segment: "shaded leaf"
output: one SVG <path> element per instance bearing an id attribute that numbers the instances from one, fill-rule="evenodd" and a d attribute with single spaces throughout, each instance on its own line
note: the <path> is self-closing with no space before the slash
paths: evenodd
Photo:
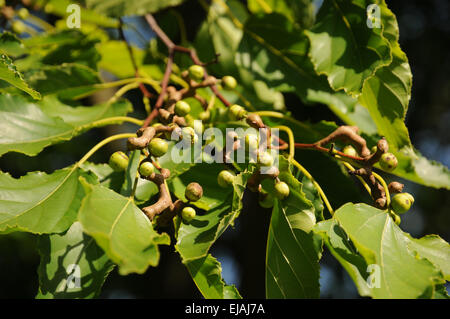
<path id="1" fill-rule="evenodd" d="M 0 202 L 2 203 L 0 214 L 0 232 L 7 231 L 25 231 L 39 234 L 46 233 L 57 233 L 65 231 L 75 220 L 84 192 L 78 180 L 79 176 L 92 179 L 75 166 L 58 170 L 49 175 L 42 172 L 32 172 L 18 179 L 14 179 L 8 173 L 0 173 Z"/>
<path id="2" fill-rule="evenodd" d="M 184 0 L 124 0 L 107 1 L 97 0 L 85 0 L 87 8 L 108 16 L 117 17 L 133 15 L 143 15 L 147 13 L 153 13 L 168 7 L 175 6 L 181 4 Z"/>
<path id="3" fill-rule="evenodd" d="M 204 298 L 209 299 L 242 299 L 242 298 L 234 285 L 230 286 L 226 284 L 222 278 L 222 271 L 221 264 L 209 254 L 205 257 L 187 262 L 186 265 L 197 287 L 202 294 Z"/>
<path id="4" fill-rule="evenodd" d="M 83 233 L 81 223 L 75 222 L 66 233 L 42 236 L 39 238 L 38 247 L 41 260 L 38 270 L 39 280 L 39 291 L 36 297 L 42 299 L 83 298 L 90 298 L 97 297 L 107 276 L 114 266 L 105 254 L 101 248 L 97 246 L 94 239 Z"/>
<path id="5" fill-rule="evenodd" d="M 78 218 L 82 225 L 84 231 L 95 239 L 97 243 L 105 252 L 111 260 L 119 266 L 119 273 L 125 275 L 133 272 L 141 274 L 145 272 L 148 266 L 156 266 L 159 261 L 159 252 L 158 245 L 171 243 L 168 234 L 159 234 L 153 229 L 150 221 L 145 215 L 134 203 L 132 197 L 125 197 L 111 190 L 100 185 L 91 185 L 83 181 L 87 194 L 83 200 L 82 205 L 79 211 Z"/>
<path id="6" fill-rule="evenodd" d="M 11 57 L 16 57 L 25 53 L 26 53 L 26 49 L 22 41 L 14 34 L 10 32 L 6 31 L 4 31 L 0 36 L 0 54 L 4 54 Z"/>

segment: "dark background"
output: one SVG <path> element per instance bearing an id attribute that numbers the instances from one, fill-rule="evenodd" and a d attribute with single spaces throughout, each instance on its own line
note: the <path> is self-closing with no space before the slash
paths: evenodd
<path id="1" fill-rule="evenodd" d="M 450 166 L 450 136 L 448 132 L 450 120 L 450 61 L 449 57 L 450 33 L 450 3 L 445 0 L 421 1 L 386 1 L 397 17 L 400 29 L 400 45 L 408 56 L 413 75 L 412 97 L 406 119 L 413 144 L 425 156 Z M 234 229 L 228 229 L 213 247 L 212 254 L 222 262 L 223 275 L 228 284 L 235 284 L 244 298 L 265 298 L 264 271 L 266 240 L 270 211 L 260 208 L 253 193 L 246 193 L 244 204 L 244 209 Z M 106 281 L 101 297 L 106 298 L 202 298 L 190 276 L 172 247 L 161 246 L 161 260 L 158 269 L 151 268 L 143 275 L 120 276 L 115 269 Z M 37 292 L 38 282 L 36 273 L 39 260 L 36 248 L 36 236 L 21 233 L 0 236 L 0 298 L 33 298 Z M 49 172 L 69 165 L 81 158 L 88 149 L 105 137 L 117 131 L 116 127 L 93 130 L 67 143 L 49 147 L 33 159 L 16 153 L 7 154 L 0 158 L 0 168 L 16 177 L 23 175 L 28 171 L 41 170 Z M 435 233 L 450 241 L 449 191 L 423 187 L 403 180 L 407 190 L 414 195 L 416 200 L 411 211 L 402 216 L 401 228 L 415 237 Z M 359 298 L 353 283 L 334 258 L 325 250 L 321 265 L 321 296 L 328 298 Z M 293 112 L 302 114 L 302 118 L 317 121 L 324 119 L 338 120 L 325 106 L 306 107 L 302 105 L 294 95 L 285 95 L 286 104 L 296 106 Z M 190 1 L 177 10 L 185 16 L 192 17 L 188 30 L 194 34 L 196 25 L 204 11 Z M 102 152 L 96 153 L 91 160 L 95 162 L 106 162 L 111 151 L 125 147 L 119 143 L 110 145 Z M 128 97 L 138 100 L 137 93 Z"/>

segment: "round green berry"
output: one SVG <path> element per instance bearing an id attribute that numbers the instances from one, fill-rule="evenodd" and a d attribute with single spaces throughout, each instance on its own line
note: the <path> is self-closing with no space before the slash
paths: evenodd
<path id="1" fill-rule="evenodd" d="M 223 170 L 218 174 L 217 181 L 218 183 L 221 187 L 225 188 L 232 184 L 235 177 L 236 177 L 235 173 L 229 170 Z"/>
<path id="2" fill-rule="evenodd" d="M 275 195 L 278 199 L 282 200 L 289 196 L 290 190 L 288 185 L 284 182 L 279 182 L 277 183 L 276 183 L 274 188 L 275 190 Z"/>
<path id="3" fill-rule="evenodd" d="M 21 19 L 26 20 L 29 16 L 29 12 L 27 8 L 22 8 L 18 10 L 17 14 Z"/>
<path id="4" fill-rule="evenodd" d="M 344 147 L 343 152 L 344 154 L 355 157 L 359 155 L 358 154 L 355 148 L 351 145 L 348 145 Z"/>
<path id="5" fill-rule="evenodd" d="M 395 155 L 391 153 L 384 153 L 381 157 L 379 163 L 382 169 L 386 170 L 387 171 L 392 171 L 397 167 L 398 163 L 398 161 Z"/>
<path id="6" fill-rule="evenodd" d="M 209 121 L 211 115 L 209 111 L 203 111 L 199 114 L 199 118 L 200 120 L 205 122 Z"/>
<path id="7" fill-rule="evenodd" d="M 193 127 L 183 127 L 182 131 L 181 129 L 182 139 L 188 143 L 193 144 L 197 142 L 198 142 L 198 137 Z"/>
<path id="8" fill-rule="evenodd" d="M 203 79 L 204 75 L 204 69 L 202 66 L 198 65 L 191 65 L 188 70 L 190 78 L 194 80 L 199 81 Z"/>
<path id="9" fill-rule="evenodd" d="M 11 26 L 13 31 L 14 32 L 18 34 L 22 34 L 23 33 L 26 31 L 26 27 L 24 23 L 18 20 L 15 20 L 12 24 Z"/>
<path id="10" fill-rule="evenodd" d="M 242 106 L 235 104 L 234 104 L 229 107 L 229 115 L 232 120 L 241 120 L 245 117 L 247 112 L 246 111 Z"/>
<path id="11" fill-rule="evenodd" d="M 185 196 L 188 200 L 193 202 L 197 201 L 202 197 L 203 193 L 203 189 L 200 184 L 194 182 L 189 184 L 188 184 L 185 190 Z"/>
<path id="12" fill-rule="evenodd" d="M 190 105 L 186 102 L 181 100 L 175 103 L 175 114 L 182 117 L 190 113 L 191 109 Z"/>
<path id="13" fill-rule="evenodd" d="M 274 203 L 274 197 L 270 194 L 267 193 L 263 194 L 260 193 L 259 200 L 259 205 L 264 208 L 269 208 L 273 207 Z"/>
<path id="14" fill-rule="evenodd" d="M 245 142 L 246 148 L 250 150 L 250 149 L 253 150 L 257 149 L 259 144 L 258 137 L 256 134 L 247 134 L 245 137 Z"/>
<path id="15" fill-rule="evenodd" d="M 127 169 L 129 160 L 128 156 L 123 152 L 121 151 L 117 151 L 111 155 L 109 160 L 109 164 L 112 169 L 117 172 L 125 171 Z"/>
<path id="16" fill-rule="evenodd" d="M 153 172 L 154 174 L 155 169 L 154 165 L 150 162 L 146 161 L 147 162 L 144 162 L 140 165 L 139 170 L 140 175 L 145 176 L 145 177 L 150 176 Z"/>
<path id="17" fill-rule="evenodd" d="M 156 157 L 160 157 L 164 155 L 168 150 L 168 144 L 164 139 L 158 138 L 153 138 L 150 142 L 148 146 L 148 148 L 151 154 Z"/>
<path id="18" fill-rule="evenodd" d="M 371 148 L 371 153 L 373 154 L 377 152 L 377 146 L 376 145 Z"/>
<path id="19" fill-rule="evenodd" d="M 196 212 L 194 208 L 190 207 L 184 207 L 182 210 L 181 214 L 184 221 L 189 222 L 195 218 L 196 214 Z"/>
<path id="20" fill-rule="evenodd" d="M 264 152 L 260 154 L 259 153 L 258 160 L 258 164 L 262 166 L 269 167 L 267 166 L 272 166 L 274 161 L 273 157 L 268 152 Z"/>
<path id="21" fill-rule="evenodd" d="M 226 90 L 233 90 L 236 88 L 237 84 L 237 82 L 235 78 L 231 76 L 224 76 L 222 79 L 222 87 Z"/>
<path id="22" fill-rule="evenodd" d="M 408 211 L 411 207 L 414 201 L 414 200 L 411 194 L 405 193 L 401 193 L 394 195 L 391 202 L 391 206 L 395 213 L 400 214 L 402 214 Z"/>

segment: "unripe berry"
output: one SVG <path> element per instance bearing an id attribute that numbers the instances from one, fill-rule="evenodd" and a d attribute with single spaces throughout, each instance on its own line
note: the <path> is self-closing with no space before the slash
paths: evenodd
<path id="1" fill-rule="evenodd" d="M 194 80 L 199 81 L 203 79 L 204 75 L 204 70 L 202 66 L 198 65 L 191 65 L 188 70 L 190 78 Z"/>
<path id="2" fill-rule="evenodd" d="M 150 162 L 146 161 L 147 162 L 144 162 L 140 165 L 139 170 L 140 175 L 145 176 L 145 177 L 150 176 L 153 172 L 154 174 L 155 169 L 154 165 Z"/>
<path id="3" fill-rule="evenodd" d="M 258 163 L 259 165 L 267 167 L 268 166 L 272 166 L 274 161 L 273 157 L 267 152 L 263 152 L 263 153 L 258 154 Z"/>
<path id="4" fill-rule="evenodd" d="M 288 185 L 284 182 L 279 182 L 274 185 L 275 190 L 275 195 L 278 199 L 282 200 L 289 196 L 290 190 Z"/>
<path id="5" fill-rule="evenodd" d="M 400 214 L 402 214 L 408 211 L 412 205 L 414 201 L 414 199 L 411 194 L 405 193 L 399 193 L 401 194 L 397 194 L 392 198 L 391 205 L 391 206 L 395 213 Z"/>
<path id="6" fill-rule="evenodd" d="M 236 88 L 237 84 L 237 82 L 235 78 L 231 76 L 224 76 L 222 79 L 222 87 L 226 90 L 233 90 Z"/>
<path id="7" fill-rule="evenodd" d="M 223 170 L 218 174 L 217 181 L 218 183 L 221 187 L 225 188 L 232 184 L 235 177 L 236 177 L 235 173 L 229 170 Z"/>
<path id="8" fill-rule="evenodd" d="M 273 207 L 274 203 L 274 197 L 270 194 L 261 194 L 260 192 L 259 201 L 259 205 L 264 208 L 269 208 Z"/>
<path id="9" fill-rule="evenodd" d="M 371 148 L 371 152 L 372 154 L 376 153 L 377 149 L 377 146 L 376 145 Z"/>
<path id="10" fill-rule="evenodd" d="M 250 149 L 253 150 L 257 149 L 259 144 L 258 140 L 258 136 L 254 134 L 247 134 L 245 137 L 245 142 L 246 148 L 250 150 Z"/>
<path id="11" fill-rule="evenodd" d="M 11 26 L 13 31 L 18 34 L 22 34 L 23 33 L 26 31 L 26 27 L 24 23 L 18 20 L 15 20 L 12 24 Z"/>
<path id="12" fill-rule="evenodd" d="M 242 106 L 235 104 L 234 104 L 229 107 L 229 115 L 232 120 L 241 120 L 245 117 L 247 112 L 245 110 Z"/>
<path id="13" fill-rule="evenodd" d="M 117 151 L 111 155 L 109 160 L 109 164 L 112 169 L 117 172 L 125 171 L 127 169 L 129 160 L 128 156 L 123 152 L 121 151 Z"/>
<path id="14" fill-rule="evenodd" d="M 351 145 L 348 145 L 344 147 L 343 152 L 344 154 L 355 157 L 359 155 L 358 154 L 355 148 Z"/>
<path id="15" fill-rule="evenodd" d="M 182 210 L 181 215 L 184 221 L 189 222 L 195 218 L 196 214 L 196 212 L 194 208 L 190 207 L 184 207 Z"/>
<path id="16" fill-rule="evenodd" d="M 29 16 L 29 12 L 26 8 L 22 8 L 18 10 L 17 14 L 21 19 L 26 20 Z"/>
<path id="17" fill-rule="evenodd" d="M 193 202 L 197 201 L 201 198 L 203 194 L 203 190 L 200 184 L 194 182 L 189 184 L 188 184 L 185 190 L 185 196 L 188 200 Z"/>
<path id="18" fill-rule="evenodd" d="M 190 113 L 191 109 L 190 105 L 186 102 L 181 100 L 175 103 L 175 114 L 179 116 L 183 117 L 189 113 Z"/>
<path id="19" fill-rule="evenodd" d="M 394 154 L 390 153 L 384 153 L 381 157 L 379 163 L 382 169 L 383 169 L 387 171 L 392 171 L 397 167 L 398 163 L 398 161 Z"/>
<path id="20" fill-rule="evenodd" d="M 156 157 L 160 157 L 164 155 L 167 152 L 168 148 L 168 143 L 164 140 L 160 138 L 153 138 L 150 142 L 148 146 L 148 148 L 151 154 Z"/>
<path id="21" fill-rule="evenodd" d="M 210 117 L 210 112 L 208 111 L 202 111 L 199 115 L 199 119 L 202 121 L 206 122 L 209 121 Z"/>
<path id="22" fill-rule="evenodd" d="M 192 127 L 185 127 L 181 130 L 183 142 L 184 141 L 189 144 L 193 144 L 197 142 L 198 142 L 198 137 L 195 131 Z"/>

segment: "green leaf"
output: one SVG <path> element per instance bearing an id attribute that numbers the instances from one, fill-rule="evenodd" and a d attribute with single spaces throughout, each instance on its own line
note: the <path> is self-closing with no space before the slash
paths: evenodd
<path id="1" fill-rule="evenodd" d="M 112 41 L 103 42 L 97 45 L 97 48 L 101 56 L 101 59 L 99 63 L 99 68 L 110 72 L 120 78 L 125 78 L 134 77 L 135 73 L 131 58 L 126 45 L 123 41 L 119 41 L 111 40 Z M 132 48 L 133 52 L 133 56 L 135 60 L 138 67 L 141 67 L 144 56 L 144 51 L 140 49 L 133 46 Z M 121 63 L 117 63 L 117 61 L 121 61 Z"/>
<path id="2" fill-rule="evenodd" d="M 159 252 L 158 245 L 167 244 L 171 243 L 168 234 L 159 234 L 153 229 L 150 221 L 145 215 L 134 203 L 132 197 L 125 197 L 111 190 L 100 185 L 90 185 L 83 181 L 87 194 L 83 200 L 82 205 L 79 211 L 78 218 L 82 225 L 84 231 L 95 239 L 97 243 L 106 253 L 109 258 L 115 263 L 119 265 L 119 273 L 123 275 L 135 272 L 140 274 L 144 273 L 149 266 L 156 266 L 159 261 Z"/>
<path id="3" fill-rule="evenodd" d="M 364 0 L 325 0 L 318 13 L 315 24 L 310 31 L 306 32 L 311 44 L 309 53 L 316 71 L 320 74 L 326 74 L 331 87 L 336 91 L 343 89 L 346 93 L 356 96 L 360 94 L 365 81 L 372 76 L 378 68 L 388 64 L 392 61 L 389 43 L 382 35 L 382 28 L 369 28 L 366 23 L 366 8 L 374 1 Z"/>
<path id="4" fill-rule="evenodd" d="M 101 83 L 99 76 L 95 71 L 88 67 L 80 64 L 72 63 L 66 63 L 56 66 L 43 66 L 38 69 L 27 71 L 25 76 L 32 86 L 38 90 L 43 95 L 57 94 L 60 97 L 64 99 L 75 99 L 78 97 L 95 92 L 97 89 L 95 85 Z"/>
<path id="5" fill-rule="evenodd" d="M 356 204 L 348 203 L 337 210 L 333 216 L 347 234 L 358 251 L 368 265 L 375 265 L 374 269 L 379 269 L 378 276 L 376 271 L 371 275 L 376 277 L 372 282 L 380 285 L 370 289 L 370 293 L 373 298 L 429 298 L 433 297 L 437 286 L 445 283 L 444 276 L 436 265 L 440 266 L 443 257 L 448 259 L 448 245 L 434 240 L 420 239 L 420 244 L 411 240 L 410 236 L 402 232 L 387 213 L 365 204 Z M 429 248 L 431 244 L 433 250 L 423 254 L 424 247 Z M 434 264 L 427 259 L 433 256 Z"/>
<path id="6" fill-rule="evenodd" d="M 311 0 L 263 0 L 265 1 L 257 0 L 248 0 L 248 6 L 250 11 L 257 14 L 266 13 L 266 14 L 270 13 L 275 12 L 282 14 L 288 18 L 292 23 L 298 23 L 300 27 L 306 28 L 311 26 L 314 20 L 314 7 Z"/>
<path id="7" fill-rule="evenodd" d="M 132 110 L 131 104 L 127 101 L 123 100 L 113 103 L 105 103 L 100 105 L 88 107 L 72 107 L 59 102 L 57 98 L 53 97 L 47 97 L 37 104 L 28 102 L 22 96 L 0 95 L 0 155 L 12 151 L 20 152 L 32 156 L 38 154 L 42 149 L 48 146 L 62 141 L 66 141 L 83 132 L 94 127 L 110 124 L 120 123 L 122 121 L 108 121 L 107 119 L 112 117 L 124 115 Z"/>
<path id="8" fill-rule="evenodd" d="M 111 189 L 119 193 L 122 185 L 124 182 L 124 174 L 120 172 L 116 172 L 107 164 L 96 164 L 86 161 L 80 166 L 83 170 L 92 172 L 98 179 L 99 183 L 103 186 Z"/>
<path id="9" fill-rule="evenodd" d="M 147 13 L 154 13 L 165 8 L 181 4 L 185 0 L 117 0 L 113 1 L 93 0 L 85 0 L 87 8 L 108 16 L 117 17 L 133 15 L 143 15 Z"/>
<path id="10" fill-rule="evenodd" d="M 131 152 L 129 156 L 129 160 L 127 169 L 125 173 L 125 180 L 120 193 L 124 196 L 128 197 L 132 195 L 133 189 L 135 182 L 136 177 L 138 177 L 138 171 L 141 155 L 141 151 L 137 150 Z"/>
<path id="11" fill-rule="evenodd" d="M 177 242 L 175 247 L 181 256 L 184 263 L 206 256 L 210 248 L 213 244 L 234 221 L 239 215 L 242 208 L 242 200 L 246 186 L 247 181 L 251 174 L 248 170 L 236 176 L 233 182 L 233 197 L 229 196 L 221 205 L 217 206 L 203 214 L 198 214 L 193 220 L 188 223 L 179 220 L 179 225 L 177 233 Z"/>
<path id="12" fill-rule="evenodd" d="M 205 257 L 201 258 L 185 263 L 197 287 L 205 299 L 242 299 L 242 298 L 234 285 L 230 286 L 226 285 L 222 278 L 222 271 L 221 264 L 209 254 Z"/>
<path id="13" fill-rule="evenodd" d="M 0 80 L 5 81 L 23 91 L 27 93 L 35 99 L 40 99 L 40 93 L 31 88 L 28 84 L 24 79 L 22 75 L 17 69 L 10 58 L 5 54 L 1 54 L 0 59 Z"/>
<path id="14" fill-rule="evenodd" d="M 76 165 L 72 167 L 55 171 L 51 174 L 47 174 L 40 172 L 31 172 L 19 179 L 15 179 L 6 173 L 0 173 L 0 202 L 2 203 L 0 214 L 0 232 L 7 231 L 23 231 L 40 234 L 45 233 L 57 233 L 65 231 L 75 220 L 84 192 L 78 180 L 79 176 L 90 178 L 87 174 L 83 173 Z"/>
<path id="15" fill-rule="evenodd" d="M 186 186 L 192 182 L 197 182 L 203 187 L 203 195 L 201 199 L 192 203 L 192 204 L 201 209 L 208 210 L 218 206 L 230 197 L 231 189 L 225 189 L 220 187 L 217 182 L 217 176 L 223 168 L 223 164 L 213 164 L 201 163 L 203 164 L 198 164 L 179 176 L 171 179 L 169 183 L 169 187 L 176 197 L 186 202 L 188 202 L 184 195 Z"/>
<path id="16" fill-rule="evenodd" d="M 75 222 L 66 233 L 62 234 L 47 235 L 39 237 L 38 246 L 41 261 L 38 269 L 39 281 L 39 291 L 36 297 L 40 299 L 87 298 L 92 298 L 97 297 L 100 293 L 101 288 L 107 276 L 114 266 L 105 254 L 101 248 L 97 246 L 94 239 L 83 233 L 81 223 Z"/>
<path id="17" fill-rule="evenodd" d="M 26 50 L 24 45 L 22 41 L 14 34 L 10 32 L 6 31 L 4 31 L 0 36 L 0 54 L 4 54 L 7 55 L 11 57 L 16 57 L 20 55 L 25 54 Z"/>
<path id="18" fill-rule="evenodd" d="M 314 208 L 301 189 L 301 184 L 290 173 L 288 167 L 280 164 L 280 179 L 286 182 L 290 187 L 290 194 L 284 201 L 275 200 L 269 230 L 267 242 L 266 269 L 266 298 L 319 298 L 319 261 L 321 256 L 322 246 L 321 238 L 315 234 L 311 230 L 315 223 Z"/>

